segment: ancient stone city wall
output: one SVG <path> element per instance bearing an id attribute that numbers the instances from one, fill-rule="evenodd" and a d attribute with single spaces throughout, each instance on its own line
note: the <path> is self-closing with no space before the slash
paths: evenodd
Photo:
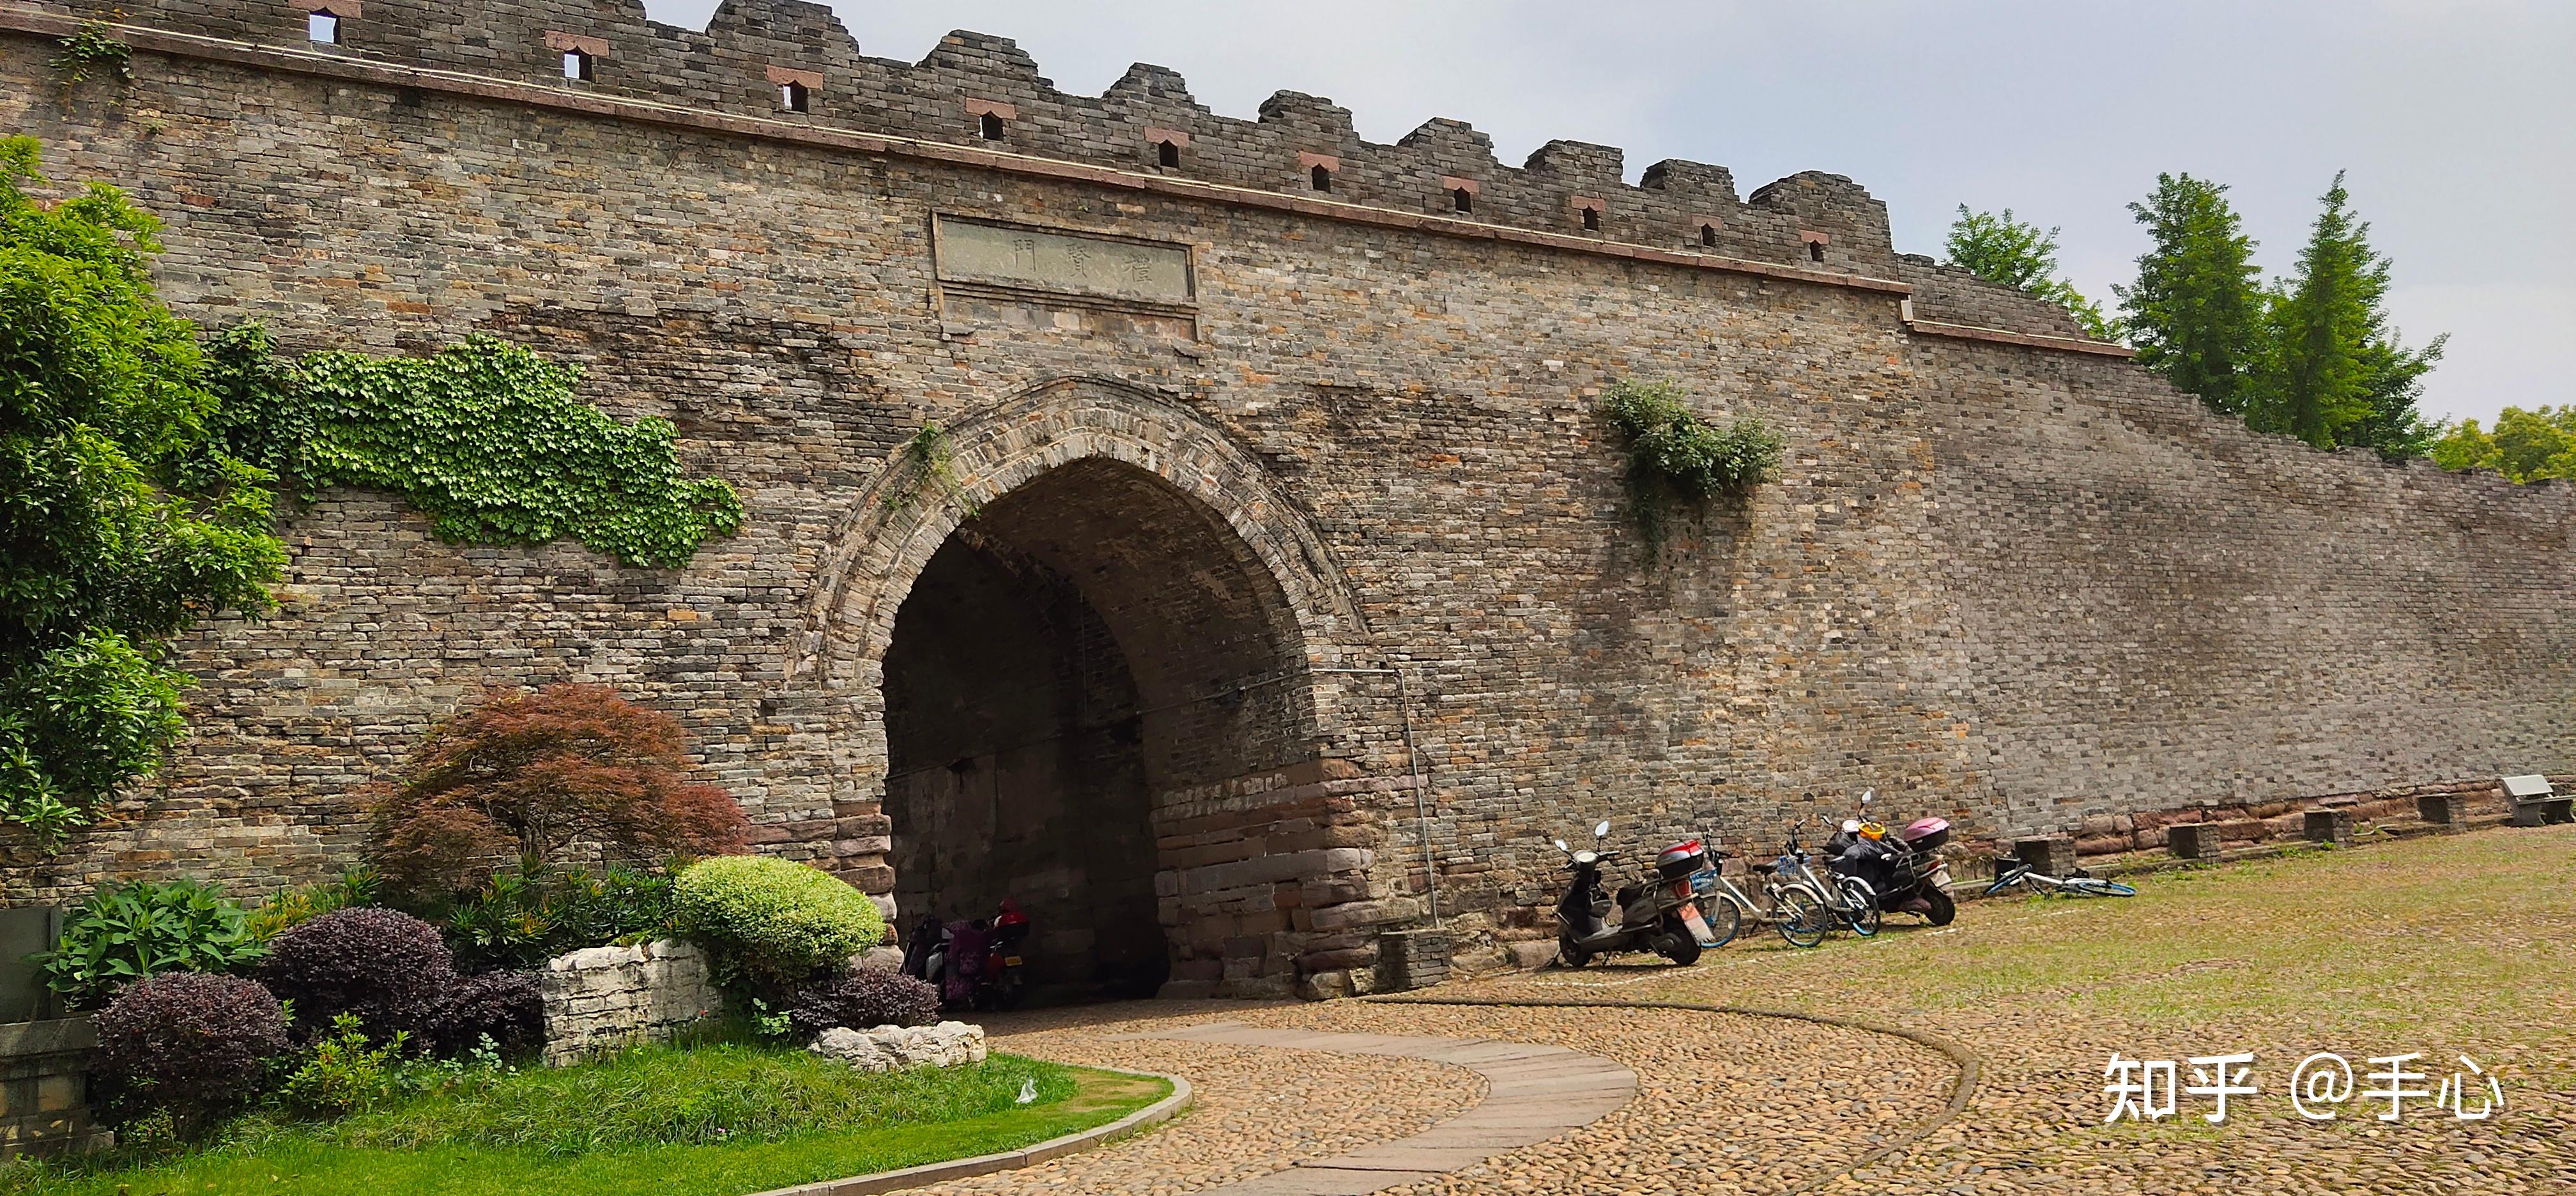
<path id="1" fill-rule="evenodd" d="M 1429 835 L 1444 914 L 1527 925 L 1555 884 L 1549 837 L 1609 814 L 1630 843 L 1710 827 L 1755 845 L 1874 786 L 1892 810 L 1950 813 L 1979 836 L 2075 829 L 2088 816 L 2576 766 L 2576 503 L 2565 484 L 2529 487 L 2311 448 L 2208 415 L 2045 306 L 1891 249 L 1883 207 L 1838 175 L 1798 174 L 1739 198 L 1724 168 L 1668 161 L 1628 185 L 1617 149 L 1556 141 L 1515 169 L 1464 123 L 1435 119 L 1393 146 L 1364 143 L 1328 101 L 1281 92 L 1250 122 L 1210 114 L 1171 71 L 1140 65 L 1098 99 L 1058 93 L 1007 40 L 958 33 L 914 65 L 863 55 L 819 5 L 727 3 L 704 34 L 647 23 L 635 5 L 338 4 L 340 45 L 309 45 L 305 2 L 161 5 L 126 16 L 136 79 L 62 90 L 46 59 L 74 12 L 0 8 L 0 125 L 44 138 L 56 184 L 113 179 L 169 218 L 162 291 L 199 321 L 267 320 L 290 346 L 421 352 L 486 329 L 585 365 L 591 402 L 676 423 L 688 464 L 741 490 L 749 522 L 679 571 L 626 569 L 571 544 L 529 549 L 445 545 L 388 495 L 334 491 L 287 520 L 291 573 L 272 618 L 213 622 L 185 643 L 194 736 L 166 773 L 62 857 L 11 856 L 11 897 L 62 896 L 106 875 L 183 870 L 250 889 L 334 869 L 359 847 L 354 790 L 398 759 L 429 721 L 490 687 L 600 680 L 688 721 L 708 776 L 740 797 L 769 849 L 893 894 L 897 793 L 954 801 L 980 777 L 1049 777 L 1064 827 L 1112 800 L 1149 820 L 1152 891 L 1083 874 L 1086 860 L 1142 858 L 1135 834 L 1047 873 L 1061 896 L 1156 907 L 1179 991 L 1273 992 L 1369 965 L 1377 931 L 1427 914 L 1418 836 Z M 1615 380 L 1670 377 L 1710 416 L 1761 415 L 1789 440 L 1781 476 L 1648 560 L 1624 514 L 1619 448 L 1595 408 Z M 1021 632 L 1119 649 L 905 682 L 897 618 L 920 578 L 927 594 L 1056 594 Z M 977 516 L 894 492 L 888 457 L 928 420 L 948 426 Z M 981 685 L 1055 695 L 993 707 L 979 743 L 919 732 Z"/>

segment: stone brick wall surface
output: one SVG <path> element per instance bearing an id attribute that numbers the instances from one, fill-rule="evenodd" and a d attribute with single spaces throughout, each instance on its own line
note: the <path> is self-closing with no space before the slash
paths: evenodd
<path id="1" fill-rule="evenodd" d="M 548 960 L 540 975 L 546 1039 L 542 1056 L 550 1066 L 639 1043 L 669 1042 L 680 1028 L 720 1010 L 721 996 L 714 984 L 706 955 L 697 946 L 672 939 L 625 947 L 607 946 L 574 951 Z"/>
<path id="2" fill-rule="evenodd" d="M 815 863 L 894 903 L 890 756 L 887 693 L 931 694 L 895 615 L 944 543 L 973 543 L 1028 570 L 1031 593 L 1073 585 L 1127 659 L 1162 923 L 1177 991 L 1280 993 L 1374 975 L 1378 933 L 1440 909 L 1460 935 L 1541 933 L 1558 874 L 1547 838 L 1611 816 L 1624 846 L 1706 831 L 1756 844 L 1873 786 L 1891 813 L 1945 813 L 1976 839 L 2076 833 L 2092 818 L 2576 766 L 2576 492 L 2314 450 L 2219 417 L 2078 335 L 2066 313 L 1892 249 L 1883 207 L 1847 178 L 1808 172 L 1738 195 L 1722 167 L 1663 162 L 1628 185 L 1617 149 L 1556 141 L 1514 169 L 1467 125 L 1439 119 L 1390 147 L 1361 142 L 1341 108 L 1283 91 L 1250 122 L 1211 115 L 1170 71 L 1140 65 L 1100 98 L 1063 95 L 1007 40 L 956 33 L 915 65 L 862 55 L 819 5 L 735 0 L 701 33 L 647 23 L 634 5 L 368 3 L 338 48 L 308 46 L 292 6 L 201 1 L 131 10 L 136 80 L 61 90 L 45 62 L 71 11 L 0 7 L 0 124 L 44 138 L 56 184 L 112 179 L 169 219 L 162 293 L 207 324 L 262 318 L 292 347 L 423 351 L 485 329 L 587 367 L 586 398 L 619 415 L 672 419 L 688 464 L 741 490 L 748 525 L 679 571 L 628 570 L 582 549 L 451 546 L 388 495 L 331 491 L 286 520 L 290 574 L 272 618 L 211 622 L 184 641 L 194 736 L 164 774 L 59 858 L 12 847 L 0 880 L 11 899 L 72 894 L 103 876 L 182 869 L 249 890 L 331 871 L 359 849 L 358 786 L 383 774 L 431 721 L 486 691 L 567 679 L 610 683 L 690 725 L 704 775 L 742 800 L 765 850 Z M 1762 416 L 1789 441 L 1778 479 L 1690 524 L 1652 561 L 1625 516 L 1621 452 L 1596 403 L 1618 379 L 1671 377 L 1709 417 Z M 1189 289 L 1144 302 L 1033 273 L 1025 286 L 942 278 L 936 219 L 976 219 L 1188 254 Z M 930 420 L 947 428 L 964 507 L 886 464 Z M 548 32 L 606 41 L 592 83 L 567 82 Z M 821 73 L 813 112 L 776 112 L 770 67 Z M 942 746 L 969 764 L 1027 743 Z M 1188 135 L 1169 168 L 1147 128 Z"/>
<path id="3" fill-rule="evenodd" d="M 87 1103 L 90 1054 L 96 1040 L 88 1017 L 0 1024 L 0 1159 L 82 1150 L 106 1143 L 107 1133 L 94 1125 Z"/>

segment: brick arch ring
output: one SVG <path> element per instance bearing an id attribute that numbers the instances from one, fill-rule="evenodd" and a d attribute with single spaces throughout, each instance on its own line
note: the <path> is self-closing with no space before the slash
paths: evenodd
<path id="1" fill-rule="evenodd" d="M 1300 638 L 1306 665 L 1320 668 L 1356 659 L 1366 640 L 1366 625 L 1334 555 L 1302 511 L 1281 494 L 1270 472 L 1214 422 L 1150 390 L 1113 379 L 1068 376 L 1043 383 L 944 427 L 956 481 L 966 500 L 986 504 L 1061 466 L 1092 458 L 1112 459 L 1153 475 L 1219 517 L 1278 586 Z M 870 709 L 897 611 L 934 553 L 966 519 L 959 503 L 933 494 L 892 496 L 912 481 L 890 463 L 872 476 L 834 536 L 802 631 L 784 670 L 791 691 L 852 691 Z"/>

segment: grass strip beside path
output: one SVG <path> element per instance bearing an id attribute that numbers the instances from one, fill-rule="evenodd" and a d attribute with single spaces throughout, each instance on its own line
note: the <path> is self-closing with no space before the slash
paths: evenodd
<path id="1" fill-rule="evenodd" d="M 153 1167 L 74 1174 L 31 1174 L 0 1182 L 0 1190 L 67 1196 L 203 1196 L 208 1193 L 258 1193 L 264 1196 L 341 1196 L 372 1191 L 417 1196 L 634 1196 L 727 1196 L 1016 1149 L 1114 1121 L 1169 1094 L 1166 1080 L 1068 1067 L 1074 1091 L 1065 1098 L 954 1121 L 892 1125 L 860 1131 L 805 1134 L 767 1142 L 609 1147 L 570 1155 L 537 1148 L 448 1145 L 396 1150 L 344 1145 L 328 1140 L 330 1132 L 278 1135 L 253 1148 L 227 1147 Z M 561 1116 L 578 1121 L 584 1110 L 567 1106 Z"/>

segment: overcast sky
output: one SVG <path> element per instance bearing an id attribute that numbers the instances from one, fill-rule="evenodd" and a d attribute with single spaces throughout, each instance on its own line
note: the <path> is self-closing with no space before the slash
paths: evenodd
<path id="1" fill-rule="evenodd" d="M 2125 205 L 2148 192 L 2158 171 L 2188 172 L 2227 183 L 2267 270 L 2287 270 L 2336 169 L 2396 270 L 2390 306 L 2408 344 L 2450 333 L 2449 355 L 2427 380 L 2426 414 L 2490 419 L 2502 406 L 2576 403 L 2576 68 L 2576 4 L 2558 0 L 2345 0 L 2311 3 L 1971 3 L 1930 0 L 1399 3 L 1322 0 L 1244 5 L 1136 0 L 1115 4 L 1022 0 L 901 4 L 847 0 L 834 6 L 866 54 L 916 61 L 950 28 L 1014 37 L 1063 90 L 1098 95 L 1135 60 L 1180 70 L 1200 103 L 1245 119 L 1276 89 L 1321 94 L 1352 110 L 1364 138 L 1389 143 L 1434 115 L 1462 119 L 1487 132 L 1510 164 L 1553 137 L 1624 146 L 1630 182 L 1654 160 L 1680 157 L 1732 167 L 1741 191 L 1806 168 L 1850 175 L 1889 205 L 1898 250 L 1935 254 L 1959 203 L 2063 228 L 2061 261 L 2079 288 L 2108 306 L 2145 244 Z M 716 0 L 646 0 L 655 19 L 701 29 Z"/>

